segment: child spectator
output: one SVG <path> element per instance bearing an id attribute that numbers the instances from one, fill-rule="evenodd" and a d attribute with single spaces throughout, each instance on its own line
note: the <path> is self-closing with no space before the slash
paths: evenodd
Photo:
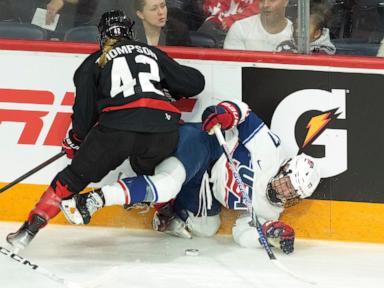
<path id="1" fill-rule="evenodd" d="M 331 42 L 330 37 L 330 33 L 328 28 L 326 28 L 329 10 L 328 7 L 323 4 L 311 4 L 310 21 L 309 33 L 310 45 L 310 53 L 315 54 L 322 54 L 333 55 L 336 53 L 336 49 L 335 45 Z M 298 51 L 297 45 L 299 36 L 298 33 L 298 23 L 296 20 L 294 27 L 293 38 L 290 40 L 284 41 L 278 45 L 276 50 L 279 52 L 292 52 L 297 53 Z"/>

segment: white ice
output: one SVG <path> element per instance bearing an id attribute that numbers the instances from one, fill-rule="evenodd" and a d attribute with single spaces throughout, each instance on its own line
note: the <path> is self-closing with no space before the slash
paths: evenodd
<path id="1" fill-rule="evenodd" d="M 295 279 L 276 268 L 271 262 L 263 249 L 246 249 L 238 247 L 229 236 L 217 236 L 210 238 L 179 239 L 161 233 L 114 228 L 97 228 L 77 226 L 48 225 L 37 236 L 28 248 L 18 254 L 61 278 L 81 284 L 85 287 L 132 288 L 148 287 L 153 288 L 235 288 L 239 287 L 272 288 L 292 287 L 299 288 L 313 287 L 317 288 L 359 288 L 384 287 L 384 245 L 306 240 L 296 240 L 295 253 L 288 255 L 276 252 L 279 261 L 295 273 L 317 283 L 313 285 Z M 1 254 L 0 259 L 0 288 L 16 288 L 30 287 L 47 288 L 66 287 Z M 4 240 L 7 234 L 18 229 L 21 223 L 0 222 L 0 246 L 9 248 Z M 186 256 L 184 251 L 189 248 L 199 249 L 200 256 Z"/>

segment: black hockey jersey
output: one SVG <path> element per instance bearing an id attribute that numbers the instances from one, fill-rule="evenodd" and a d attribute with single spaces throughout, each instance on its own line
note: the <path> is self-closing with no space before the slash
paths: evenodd
<path id="1" fill-rule="evenodd" d="M 181 114 L 179 110 L 172 105 L 169 98 L 163 93 L 166 88 L 173 98 L 190 97 L 197 95 L 204 89 L 205 83 L 204 76 L 196 69 L 179 64 L 158 48 L 134 41 L 127 40 L 118 43 L 107 54 L 107 62 L 103 69 L 98 63 L 102 51 L 96 52 L 87 57 L 76 71 L 74 77 L 76 92 L 75 102 L 73 108 L 72 122 L 73 130 L 79 138 L 83 139 L 91 128 L 98 122 L 101 126 L 123 130 L 152 133 L 173 131 L 177 129 Z"/>

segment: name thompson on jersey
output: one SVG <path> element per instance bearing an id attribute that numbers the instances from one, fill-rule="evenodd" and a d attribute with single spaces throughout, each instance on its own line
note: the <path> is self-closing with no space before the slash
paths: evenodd
<path id="1" fill-rule="evenodd" d="M 112 59 L 126 54 L 137 53 L 146 55 L 151 57 L 156 60 L 158 60 L 156 54 L 147 47 L 145 47 L 138 45 L 125 45 L 118 47 L 114 48 L 108 52 L 107 56 L 106 56 L 108 61 L 112 60 Z"/>

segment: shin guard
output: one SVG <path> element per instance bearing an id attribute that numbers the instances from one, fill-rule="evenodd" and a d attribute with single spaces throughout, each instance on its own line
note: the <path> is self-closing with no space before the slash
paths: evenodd
<path id="1" fill-rule="evenodd" d="M 60 203 L 63 198 L 69 197 L 74 194 L 69 191 L 67 187 L 62 185 L 59 181 L 57 181 L 55 187 L 50 186 L 43 194 L 38 202 L 30 213 L 28 219 L 30 222 L 35 214 L 39 215 L 47 221 L 41 228 L 46 225 L 48 221 L 56 216 L 60 211 Z"/>

